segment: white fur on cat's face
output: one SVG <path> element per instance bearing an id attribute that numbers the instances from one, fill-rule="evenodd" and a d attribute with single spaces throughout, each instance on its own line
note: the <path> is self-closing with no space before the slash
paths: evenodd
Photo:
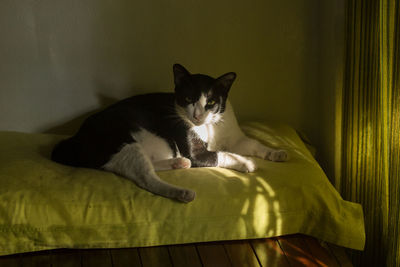
<path id="1" fill-rule="evenodd" d="M 205 107 L 207 103 L 207 98 L 206 94 L 202 93 L 202 94 L 197 102 L 192 103 L 183 108 L 183 107 L 180 108 L 179 112 L 182 117 L 186 117 L 187 120 L 191 122 L 194 126 L 199 126 L 205 124 L 215 123 L 219 121 L 221 117 L 221 115 L 217 113 L 213 113 L 211 109 L 206 110 Z"/>

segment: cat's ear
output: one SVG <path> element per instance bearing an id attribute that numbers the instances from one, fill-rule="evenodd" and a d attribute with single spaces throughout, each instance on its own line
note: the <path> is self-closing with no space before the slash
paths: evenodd
<path id="1" fill-rule="evenodd" d="M 232 72 L 230 72 L 223 75 L 216 79 L 216 83 L 217 87 L 218 88 L 223 91 L 224 94 L 228 94 L 229 91 L 233 83 L 236 78 L 236 73 Z"/>
<path id="2" fill-rule="evenodd" d="M 178 64 L 174 64 L 173 66 L 174 80 L 175 85 L 178 86 L 188 77 L 190 76 L 190 74 L 182 65 Z"/>

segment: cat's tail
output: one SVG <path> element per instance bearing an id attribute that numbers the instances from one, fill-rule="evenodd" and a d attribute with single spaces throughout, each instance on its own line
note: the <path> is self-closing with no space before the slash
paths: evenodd
<path id="1" fill-rule="evenodd" d="M 77 150 L 77 145 L 73 138 L 71 138 L 63 140 L 56 145 L 53 150 L 51 155 L 51 159 L 56 162 L 59 163 L 72 166 L 78 166 L 76 148 Z"/>

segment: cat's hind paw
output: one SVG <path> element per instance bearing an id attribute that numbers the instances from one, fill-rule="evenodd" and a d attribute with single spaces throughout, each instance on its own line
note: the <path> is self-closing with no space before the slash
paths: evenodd
<path id="1" fill-rule="evenodd" d="M 286 150 L 276 150 L 268 152 L 265 158 L 265 159 L 276 162 L 283 162 L 288 160 L 289 158 L 288 154 Z"/>
<path id="2" fill-rule="evenodd" d="M 182 190 L 180 194 L 176 199 L 182 202 L 186 203 L 190 202 L 194 200 L 196 196 L 196 192 L 191 190 L 186 189 Z"/>

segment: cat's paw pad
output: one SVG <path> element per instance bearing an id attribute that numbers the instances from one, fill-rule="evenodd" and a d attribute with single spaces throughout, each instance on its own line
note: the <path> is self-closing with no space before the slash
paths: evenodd
<path id="1" fill-rule="evenodd" d="M 182 202 L 186 203 L 190 202 L 194 200 L 196 196 L 196 192 L 191 190 L 183 189 L 178 196 L 177 199 L 178 200 Z"/>
<path id="2" fill-rule="evenodd" d="M 268 153 L 267 152 L 266 159 L 267 159 L 271 161 L 278 162 L 283 162 L 288 160 L 288 155 L 287 151 L 283 150 L 275 150 Z"/>
<path id="3" fill-rule="evenodd" d="M 172 166 L 173 169 L 182 169 L 182 168 L 186 169 L 191 167 L 191 163 L 190 159 L 188 159 L 183 157 L 181 158 L 176 158 L 173 163 Z"/>
<path id="4" fill-rule="evenodd" d="M 235 169 L 241 172 L 250 173 L 248 172 L 253 172 L 257 169 L 257 165 L 256 164 L 252 159 L 244 158 L 241 163 L 240 165 Z"/>

